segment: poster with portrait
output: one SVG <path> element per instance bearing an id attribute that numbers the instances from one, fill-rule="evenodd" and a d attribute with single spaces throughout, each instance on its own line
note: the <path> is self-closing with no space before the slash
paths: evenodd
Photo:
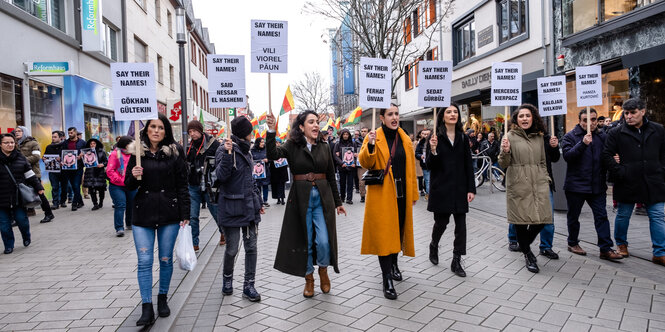
<path id="1" fill-rule="evenodd" d="M 85 148 L 87 149 L 81 149 L 82 158 L 83 162 L 85 168 L 94 168 L 98 166 L 97 154 L 96 153 L 95 149 L 89 148 Z"/>
<path id="2" fill-rule="evenodd" d="M 285 158 L 281 158 L 274 161 L 275 168 L 280 168 L 288 165 L 288 163 L 286 159 Z"/>
<path id="3" fill-rule="evenodd" d="M 265 179 L 266 177 L 266 173 L 265 164 L 263 161 L 259 160 L 255 160 L 253 168 L 252 175 L 254 179 Z"/>
<path id="4" fill-rule="evenodd" d="M 76 170 L 77 168 L 78 151 L 76 150 L 62 150 L 61 155 L 61 170 Z"/>
<path id="5" fill-rule="evenodd" d="M 355 153 L 354 148 L 350 147 L 344 147 L 341 149 L 342 153 L 342 163 L 348 167 L 352 167 L 355 166 L 356 162 L 355 157 Z"/>
<path id="6" fill-rule="evenodd" d="M 47 172 L 56 173 L 60 173 L 61 168 L 60 161 L 60 156 L 56 154 L 45 154 L 44 156 L 43 154 L 43 159 L 45 166 L 45 171 Z"/>

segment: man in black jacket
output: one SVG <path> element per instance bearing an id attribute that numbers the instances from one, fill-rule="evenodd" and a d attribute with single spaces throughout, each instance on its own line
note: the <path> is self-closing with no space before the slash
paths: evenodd
<path id="1" fill-rule="evenodd" d="M 205 133 L 202 124 L 198 120 L 193 120 L 188 123 L 187 128 L 191 141 L 186 152 L 186 158 L 189 168 L 188 180 L 190 197 L 191 202 L 190 207 L 190 224 L 192 228 L 193 245 L 195 251 L 199 251 L 199 218 L 202 201 L 207 202 L 208 208 L 215 221 L 217 221 L 217 205 L 214 199 L 210 197 L 206 190 L 214 184 L 204 182 L 204 164 L 212 162 L 214 166 L 215 153 L 221 144 L 210 135 Z M 220 227 L 220 245 L 225 244 L 225 239 Z M 209 163 L 207 167 L 213 167 Z"/>
<path id="2" fill-rule="evenodd" d="M 665 130 L 662 125 L 651 121 L 645 118 L 646 107 L 643 101 L 633 98 L 624 102 L 623 109 L 625 124 L 610 130 L 602 156 L 604 162 L 607 167 L 614 182 L 614 197 L 618 202 L 614 234 L 620 253 L 625 257 L 629 256 L 628 249 L 627 232 L 630 219 L 635 203 L 645 203 L 649 221 L 653 252 L 652 262 L 665 266 Z"/>
<path id="3" fill-rule="evenodd" d="M 428 141 L 430 137 L 430 130 L 426 128 L 421 131 L 421 137 L 416 146 L 415 151 L 415 159 L 419 162 L 423 172 L 424 189 L 425 193 L 425 198 L 427 201 L 429 197 L 430 175 L 430 171 L 426 164 L 425 159 L 427 155 L 427 150 L 426 146 Z"/>
<path id="4" fill-rule="evenodd" d="M 613 242 L 610 235 L 610 228 L 606 208 L 606 169 L 601 160 L 601 155 L 606 138 L 605 134 L 597 125 L 597 113 L 593 108 L 589 111 L 591 132 L 587 132 L 587 113 L 584 109 L 578 114 L 579 124 L 563 137 L 561 146 L 563 151 L 563 156 L 567 163 L 567 169 L 564 187 L 568 208 L 567 217 L 568 239 L 568 251 L 580 255 L 586 255 L 585 251 L 579 246 L 579 233 L 580 227 L 579 216 L 585 200 L 593 212 L 601 259 L 612 260 L 622 259 L 624 257 L 612 250 Z"/>
<path id="5" fill-rule="evenodd" d="M 60 172 L 48 172 L 48 175 L 51 186 L 52 200 L 53 204 L 51 208 L 53 211 L 60 207 L 67 208 L 66 202 L 67 200 L 66 191 L 65 196 L 61 197 L 61 186 L 67 187 L 67 182 Z M 54 155 L 61 156 L 61 152 L 63 149 L 62 141 L 64 138 L 64 132 L 56 130 L 52 132 L 52 143 L 48 145 L 45 149 L 44 155 Z"/>
<path id="6" fill-rule="evenodd" d="M 334 146 L 333 155 L 334 160 L 338 168 L 339 178 L 340 196 L 342 201 L 346 201 L 347 204 L 353 204 L 353 189 L 354 183 L 353 177 L 357 174 L 355 166 L 356 164 L 357 146 L 352 138 L 348 129 L 342 129 L 339 136 L 339 142 Z"/>

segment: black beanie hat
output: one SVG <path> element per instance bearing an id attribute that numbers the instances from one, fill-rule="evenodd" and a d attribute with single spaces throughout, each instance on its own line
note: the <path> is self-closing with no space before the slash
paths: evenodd
<path id="1" fill-rule="evenodd" d="M 187 123 L 187 130 L 189 133 L 189 130 L 194 130 L 199 131 L 202 135 L 204 131 L 203 126 L 198 120 L 193 120 Z"/>
<path id="2" fill-rule="evenodd" d="M 240 116 L 232 120 L 231 123 L 232 134 L 238 137 L 243 139 L 249 135 L 253 131 L 253 127 L 250 121 L 244 116 Z"/>

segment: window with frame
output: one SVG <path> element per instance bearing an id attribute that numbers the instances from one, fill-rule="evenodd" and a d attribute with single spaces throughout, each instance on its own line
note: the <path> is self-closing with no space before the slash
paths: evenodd
<path id="1" fill-rule="evenodd" d="M 569 0 L 562 0 L 562 12 L 563 34 L 564 36 L 578 32 L 626 14 L 652 4 L 664 0 Z"/>
<path id="2" fill-rule="evenodd" d="M 173 30 L 172 26 L 173 26 L 172 16 L 171 12 L 167 10 L 167 19 L 168 31 L 168 35 L 171 37 L 173 37 Z"/>
<path id="3" fill-rule="evenodd" d="M 405 90 L 409 90 L 413 89 L 413 82 L 414 84 L 413 77 L 413 64 L 407 64 L 405 68 Z"/>
<path id="4" fill-rule="evenodd" d="M 169 77 L 170 89 L 173 91 L 175 91 L 175 79 L 174 66 L 169 64 Z"/>
<path id="5" fill-rule="evenodd" d="M 432 61 L 430 60 L 434 60 L 434 61 L 438 60 L 438 47 L 434 47 L 426 53 L 426 59 Z"/>
<path id="6" fill-rule="evenodd" d="M 158 77 L 158 81 L 161 85 L 162 84 L 164 83 L 163 70 L 163 59 L 158 53 L 157 55 L 157 66 L 158 74 L 157 72 Z"/>
<path id="7" fill-rule="evenodd" d="M 65 7 L 64 0 L 6 0 L 4 1 L 12 3 L 17 7 L 34 16 L 45 23 L 66 33 L 65 15 L 64 11 Z"/>
<path id="8" fill-rule="evenodd" d="M 103 28 L 101 35 L 102 41 L 104 47 L 103 51 L 104 55 L 113 60 L 118 62 L 118 42 L 117 38 L 118 36 L 118 32 L 115 28 L 110 26 L 107 22 L 102 22 Z"/>
<path id="9" fill-rule="evenodd" d="M 498 4 L 498 17 L 497 21 L 499 26 L 499 42 L 502 43 L 521 35 L 526 32 L 526 7 L 525 0 L 501 0 Z"/>
<path id="10" fill-rule="evenodd" d="M 429 16 L 428 27 L 437 21 L 437 13 L 436 0 L 429 0 L 428 8 L 429 14 Z"/>
<path id="11" fill-rule="evenodd" d="M 135 62 L 148 62 L 148 56 L 147 45 L 137 38 L 135 36 L 134 41 L 134 56 Z"/>
<path id="12" fill-rule="evenodd" d="M 422 25 L 420 19 L 421 19 L 420 14 L 420 7 L 417 7 L 412 13 L 412 18 L 413 28 L 414 38 L 419 35 L 422 31 Z"/>
<path id="13" fill-rule="evenodd" d="M 191 44 L 191 53 L 190 55 L 191 61 L 195 66 L 197 63 L 197 55 L 198 57 L 196 45 L 192 39 Z"/>
<path id="14" fill-rule="evenodd" d="M 192 99 L 193 99 L 195 104 L 197 104 L 198 96 L 198 87 L 197 83 L 193 80 L 192 81 Z"/>
<path id="15" fill-rule="evenodd" d="M 420 58 L 416 60 L 413 64 L 414 70 L 414 82 L 415 87 L 419 87 L 418 80 L 419 66 L 419 62 L 424 60 L 424 58 L 422 55 Z"/>
<path id="16" fill-rule="evenodd" d="M 453 36 L 453 43 L 454 63 L 457 63 L 475 56 L 476 52 L 475 43 L 475 21 L 473 17 L 454 27 Z"/>
<path id="17" fill-rule="evenodd" d="M 161 25 L 161 0 L 155 0 L 155 18 L 157 22 Z"/>
<path id="18" fill-rule="evenodd" d="M 411 18 L 409 17 L 407 17 L 404 22 L 404 28 L 403 26 L 404 32 L 404 43 L 407 44 L 411 42 L 412 38 L 412 29 Z"/>

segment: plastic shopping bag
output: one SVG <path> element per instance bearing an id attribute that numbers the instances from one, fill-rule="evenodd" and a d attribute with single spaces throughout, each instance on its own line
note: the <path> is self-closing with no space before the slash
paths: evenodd
<path id="1" fill-rule="evenodd" d="M 179 228 L 178 241 L 175 249 L 175 253 L 181 269 L 185 270 L 190 271 L 194 270 L 197 262 L 197 258 L 193 246 L 191 225 L 186 225 Z"/>

